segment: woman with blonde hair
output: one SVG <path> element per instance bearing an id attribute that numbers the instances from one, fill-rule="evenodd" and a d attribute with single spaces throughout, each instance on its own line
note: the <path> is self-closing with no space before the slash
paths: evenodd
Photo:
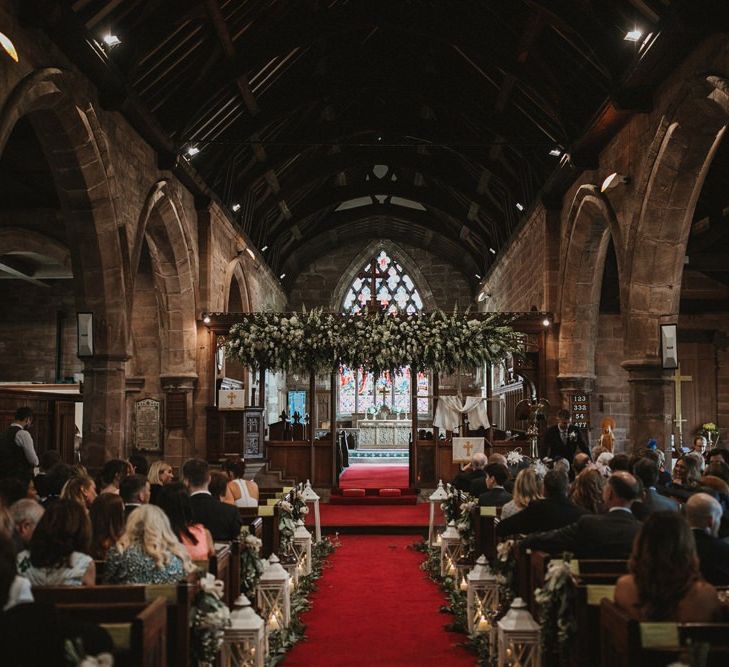
<path id="1" fill-rule="evenodd" d="M 514 515 L 525 508 L 534 500 L 539 500 L 543 499 L 541 481 L 538 477 L 534 469 L 530 467 L 521 470 L 518 474 L 515 481 L 513 491 L 513 498 L 503 506 L 501 516 L 502 520 Z"/>
<path id="2" fill-rule="evenodd" d="M 162 460 L 157 460 L 152 463 L 147 474 L 147 479 L 150 483 L 151 493 L 150 503 L 157 504 L 157 499 L 160 492 L 164 485 L 168 484 L 174 481 L 174 475 L 173 470 L 170 464 Z"/>
<path id="3" fill-rule="evenodd" d="M 61 492 L 60 498 L 66 500 L 72 500 L 78 502 L 88 511 L 91 505 L 97 497 L 96 489 L 96 485 L 92 478 L 87 475 L 79 475 L 68 480 L 65 484 Z"/>
<path id="4" fill-rule="evenodd" d="M 184 579 L 194 568 L 186 549 L 172 531 L 168 518 L 160 508 L 149 504 L 144 504 L 133 511 L 128 517 L 125 530 L 114 547 L 109 548 L 104 574 L 104 582 L 115 584 L 152 584 L 173 583 Z"/>
<path id="5" fill-rule="evenodd" d="M 570 500 L 576 505 L 585 509 L 589 512 L 595 514 L 600 513 L 603 501 L 602 495 L 606 480 L 599 470 L 595 468 L 590 468 L 582 471 L 575 479 L 570 494 Z"/>

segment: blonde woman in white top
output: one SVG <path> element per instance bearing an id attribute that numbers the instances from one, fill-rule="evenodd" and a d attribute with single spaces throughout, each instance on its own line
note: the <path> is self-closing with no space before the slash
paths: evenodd
<path id="1" fill-rule="evenodd" d="M 226 467 L 232 474 L 233 478 L 228 484 L 225 498 L 225 502 L 239 507 L 257 507 L 259 499 L 259 490 L 258 486 L 254 481 L 244 479 L 245 471 L 245 461 L 241 459 Z"/>

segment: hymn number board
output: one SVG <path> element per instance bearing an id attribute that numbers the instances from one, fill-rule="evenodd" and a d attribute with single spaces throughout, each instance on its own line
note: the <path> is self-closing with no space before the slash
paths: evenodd
<path id="1" fill-rule="evenodd" d="M 580 429 L 590 429 L 590 398 L 589 394 L 583 393 L 575 393 L 571 395 L 571 409 L 572 421 L 575 426 Z"/>

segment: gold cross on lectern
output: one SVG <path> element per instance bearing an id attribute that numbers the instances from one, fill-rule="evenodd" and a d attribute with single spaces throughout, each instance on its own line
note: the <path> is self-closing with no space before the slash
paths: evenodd
<path id="1" fill-rule="evenodd" d="M 680 363 L 674 372 L 673 380 L 675 392 L 675 417 L 674 421 L 676 425 L 677 439 L 676 447 L 679 451 L 683 445 L 683 430 L 682 423 L 688 421 L 682 418 L 681 382 L 692 382 L 692 376 L 681 376 Z"/>
<path id="2" fill-rule="evenodd" d="M 473 449 L 473 444 L 469 441 L 467 441 L 463 446 L 463 447 L 466 451 L 468 457 L 470 458 L 471 454 L 471 450 Z"/>
<path id="3" fill-rule="evenodd" d="M 237 395 L 232 391 L 230 391 L 227 395 L 227 397 L 229 401 L 229 405 L 232 406 L 234 405 Z"/>

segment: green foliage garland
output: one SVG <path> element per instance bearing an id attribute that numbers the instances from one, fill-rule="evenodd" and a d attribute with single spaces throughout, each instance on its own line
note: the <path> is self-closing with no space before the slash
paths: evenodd
<path id="1" fill-rule="evenodd" d="M 246 535 L 242 542 L 241 559 L 241 591 L 250 599 L 255 599 L 255 592 L 260 578 L 264 570 L 264 566 L 263 561 L 260 556 L 260 551 L 262 544 L 261 540 L 253 535 Z"/>
<path id="2" fill-rule="evenodd" d="M 441 311 L 425 314 L 396 316 L 379 313 L 363 315 L 336 314 L 314 311 L 290 314 L 274 313 L 251 313 L 231 328 L 226 345 L 226 355 L 244 365 L 256 369 L 264 368 L 273 371 L 312 371 L 330 372 L 343 365 L 353 368 L 359 367 L 369 372 L 399 369 L 408 365 L 418 371 L 454 372 L 457 368 L 475 368 L 497 361 L 509 352 L 518 351 L 521 337 L 509 325 L 513 320 L 512 316 L 495 313 L 477 317 L 445 313 Z"/>

